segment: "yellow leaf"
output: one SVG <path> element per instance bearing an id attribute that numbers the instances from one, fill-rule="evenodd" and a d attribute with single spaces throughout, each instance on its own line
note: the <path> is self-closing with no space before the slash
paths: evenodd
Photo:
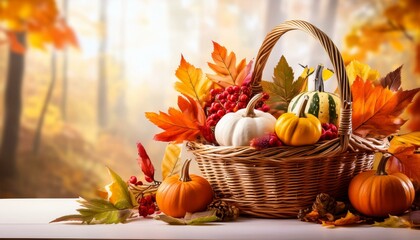
<path id="1" fill-rule="evenodd" d="M 333 71 L 327 68 L 324 68 L 322 74 L 323 80 L 325 81 L 332 77 L 334 73 Z"/>
<path id="2" fill-rule="evenodd" d="M 209 91 L 213 86 L 213 82 L 204 76 L 202 71 L 200 68 L 196 68 L 185 60 L 183 56 L 181 58 L 180 65 L 176 71 L 176 75 L 179 80 L 175 84 L 175 89 L 179 92 L 188 96 L 196 100 L 203 106 L 208 95 Z"/>
<path id="3" fill-rule="evenodd" d="M 162 172 L 162 176 L 163 180 L 167 177 L 178 173 L 180 169 L 180 156 L 181 148 L 176 144 L 172 143 L 168 144 L 165 150 L 165 152 L 161 165 Z"/>
<path id="4" fill-rule="evenodd" d="M 301 75 L 300 74 L 300 78 L 306 79 L 307 78 L 311 75 L 312 75 L 314 71 L 314 67 L 303 66 L 304 68 Z"/>
<path id="5" fill-rule="evenodd" d="M 376 222 L 371 226 L 381 227 L 400 228 L 407 228 L 411 227 L 411 225 L 410 221 L 409 221 L 403 217 L 393 216 L 394 215 L 389 215 L 389 218 L 386 218 L 385 221 L 381 222 Z"/>
<path id="6" fill-rule="evenodd" d="M 346 66 L 346 70 L 349 80 L 349 81 L 351 85 L 356 78 L 358 76 L 365 81 L 370 80 L 368 81 L 375 82 L 379 79 L 379 73 L 377 70 L 371 69 L 371 67 L 358 61 L 354 60 L 353 60 Z"/>
<path id="7" fill-rule="evenodd" d="M 394 136 L 392 140 L 390 142 L 390 146 L 389 151 L 392 152 L 399 145 L 403 144 L 407 144 L 411 145 L 420 146 L 420 131 L 416 131 L 418 132 L 413 132 L 402 135 L 398 135 Z"/>
<path id="8" fill-rule="evenodd" d="M 111 183 L 105 186 L 105 188 L 108 194 L 108 201 L 112 203 L 116 208 L 121 209 L 128 209 L 133 207 L 132 200 L 129 192 L 128 189 L 127 183 L 123 181 L 119 175 L 109 168 L 108 167 L 108 171 L 112 179 Z"/>

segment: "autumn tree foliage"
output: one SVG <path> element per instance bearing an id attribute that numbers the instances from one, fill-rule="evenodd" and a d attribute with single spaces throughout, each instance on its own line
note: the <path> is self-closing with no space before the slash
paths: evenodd
<path id="1" fill-rule="evenodd" d="M 344 60 L 348 63 L 352 60 L 365 61 L 370 53 L 379 53 L 383 47 L 388 46 L 397 51 L 414 52 L 414 57 L 409 60 L 414 62 L 414 72 L 420 75 L 420 30 L 419 26 L 420 18 L 420 1 L 416 0 L 400 0 L 398 1 L 381 1 L 378 8 L 374 9 L 379 13 L 362 19 L 355 23 L 345 38 L 345 42 L 347 49 L 343 53 Z"/>
<path id="2" fill-rule="evenodd" d="M 63 49 L 66 45 L 78 46 L 77 40 L 74 32 L 60 16 L 56 4 L 55 0 L 21 0 L 17 1 L 7 0 L 2 0 L 0 6 L 0 34 L 5 39 L 1 43 L 9 44 L 9 61 L 5 89 L 3 129 L 0 152 L 0 176 L 5 177 L 13 175 L 15 171 L 16 153 L 18 142 L 20 124 L 22 89 L 24 74 L 25 59 L 24 58 L 27 47 L 33 47 L 39 49 L 46 49 L 48 45 L 52 45 L 55 49 Z"/>

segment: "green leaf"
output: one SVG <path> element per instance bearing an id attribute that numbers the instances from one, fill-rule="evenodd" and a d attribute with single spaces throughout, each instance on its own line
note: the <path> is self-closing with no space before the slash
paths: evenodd
<path id="1" fill-rule="evenodd" d="M 208 211 L 193 213 L 186 213 L 185 217 L 183 218 L 176 218 L 162 214 L 155 217 L 156 219 L 161 220 L 169 224 L 174 225 L 199 225 L 204 224 L 210 222 L 218 221 L 219 219 L 216 215 L 216 210 L 212 210 Z"/>
<path id="2" fill-rule="evenodd" d="M 375 222 L 372 226 L 380 227 L 399 228 L 408 228 L 412 225 L 409 220 L 408 220 L 403 217 L 389 215 L 389 218 L 387 218 L 382 222 Z"/>
<path id="3" fill-rule="evenodd" d="M 81 223 L 94 224 L 105 224 L 124 223 L 128 219 L 134 215 L 134 211 L 131 209 L 119 209 L 109 202 L 103 199 L 98 199 L 86 200 L 82 198 L 77 201 L 85 208 L 76 209 L 80 214 L 66 215 L 58 218 L 51 221 L 50 223 L 60 222 L 67 221 L 80 221 Z"/>
<path id="4" fill-rule="evenodd" d="M 108 193 L 108 201 L 112 203 L 116 208 L 121 209 L 128 209 L 133 207 L 132 201 L 128 190 L 128 186 L 126 182 L 121 179 L 121 177 L 112 170 L 108 168 L 109 173 L 112 179 L 112 183 L 108 184 L 105 188 Z"/>
<path id="5" fill-rule="evenodd" d="M 309 74 L 303 74 L 294 82 L 294 76 L 293 69 L 289 65 L 286 60 L 284 56 L 282 56 L 279 61 L 277 65 L 274 69 L 273 82 L 263 81 L 261 83 L 263 90 L 269 94 L 270 98 L 268 101 L 269 107 L 278 111 L 287 111 L 287 108 L 291 100 L 297 95 L 303 91 L 307 90 L 307 81 Z"/>

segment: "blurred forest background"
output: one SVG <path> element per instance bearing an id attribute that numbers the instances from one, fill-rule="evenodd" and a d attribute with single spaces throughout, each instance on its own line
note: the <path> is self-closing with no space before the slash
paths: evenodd
<path id="1" fill-rule="evenodd" d="M 293 19 L 307 20 L 325 31 L 333 40 L 341 51 L 346 62 L 355 59 L 369 64 L 383 75 L 402 65 L 403 88 L 408 89 L 420 86 L 420 1 L 412 0 L 392 1 L 386 0 L 220 0 L 29 0 L 0 0 L 0 145 L 0 197 L 70 197 L 85 196 L 109 181 L 106 165 L 127 179 L 132 175 L 141 175 L 136 161 L 137 155 L 136 143 L 142 141 L 156 167 L 156 178 L 160 179 L 160 163 L 167 143 L 153 141 L 153 135 L 161 131 L 145 119 L 144 112 L 166 110 L 176 102 L 176 93 L 173 88 L 177 68 L 182 54 L 191 63 L 207 72 L 214 40 L 237 54 L 239 58 L 254 59 L 266 33 L 283 21 Z M 326 54 L 315 40 L 301 32 L 292 32 L 285 35 L 276 46 L 264 73 L 264 79 L 271 79 L 272 71 L 281 55 L 285 55 L 296 72 L 300 72 L 299 64 L 314 66 L 320 63 L 331 68 Z"/>

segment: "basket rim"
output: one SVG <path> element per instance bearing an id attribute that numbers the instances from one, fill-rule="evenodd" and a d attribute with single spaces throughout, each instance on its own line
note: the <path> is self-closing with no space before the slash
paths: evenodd
<path id="1" fill-rule="evenodd" d="M 186 142 L 187 149 L 195 155 L 202 155 L 220 157 L 226 158 L 239 156 L 254 157 L 252 158 L 258 157 L 259 160 L 263 161 L 277 162 L 281 161 L 294 160 L 297 158 L 302 158 L 305 160 L 309 160 L 334 157 L 341 155 L 357 155 L 359 154 L 376 152 L 377 151 L 368 147 L 362 148 L 350 148 L 345 152 L 324 151 L 327 148 L 333 148 L 339 143 L 339 139 L 333 139 L 320 142 L 313 145 L 309 145 L 296 147 L 292 146 L 281 146 L 262 149 L 258 150 L 250 146 L 225 146 L 211 145 L 192 141 Z M 382 141 L 376 139 L 372 139 L 381 142 L 387 148 L 388 141 L 385 139 Z"/>

